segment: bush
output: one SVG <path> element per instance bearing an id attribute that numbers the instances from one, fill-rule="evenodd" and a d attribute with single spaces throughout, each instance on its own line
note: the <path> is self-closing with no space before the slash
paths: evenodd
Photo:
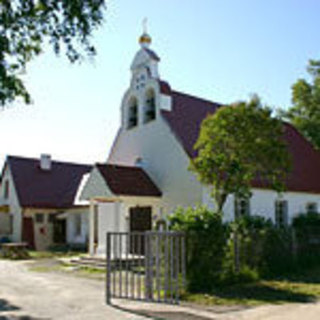
<path id="1" fill-rule="evenodd" d="M 228 237 L 228 228 L 223 224 L 221 214 L 209 211 L 206 207 L 201 206 L 194 208 L 179 208 L 170 218 L 170 225 L 171 229 L 186 232 L 187 238 L 187 280 L 189 292 L 207 292 L 211 290 L 215 284 L 220 281 L 225 255 L 225 250 Z"/>
<path id="2" fill-rule="evenodd" d="M 315 212 L 311 213 L 302 213 L 295 217 L 293 221 L 294 235 L 294 240 L 295 252 L 296 260 L 300 267 L 307 267 L 320 264 L 320 214 Z"/>
<path id="3" fill-rule="evenodd" d="M 233 229 L 233 233 L 237 233 L 238 238 L 240 273 L 243 268 L 254 271 L 261 276 L 268 276 L 285 273 L 293 268 L 292 244 L 291 229 L 287 228 L 281 228 L 275 227 L 271 220 L 260 216 L 247 216 L 239 218 L 236 222 L 231 223 Z M 234 255 L 234 247 L 232 252 Z"/>

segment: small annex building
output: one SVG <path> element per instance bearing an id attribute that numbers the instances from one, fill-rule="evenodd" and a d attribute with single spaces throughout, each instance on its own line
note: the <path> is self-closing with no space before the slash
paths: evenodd
<path id="1" fill-rule="evenodd" d="M 131 77 L 129 87 L 124 94 L 121 105 L 121 123 L 106 164 L 94 166 L 86 183 L 80 193 L 80 199 L 90 202 L 90 233 L 89 239 L 90 254 L 105 254 L 106 231 L 123 232 L 149 229 L 166 224 L 167 216 L 179 206 L 194 206 L 199 203 L 213 207 L 208 187 L 201 184 L 193 173 L 188 169 L 190 161 L 196 154 L 193 148 L 198 136 L 201 123 L 206 116 L 215 112 L 222 105 L 217 103 L 174 90 L 167 82 L 160 79 L 158 67 L 160 59 L 156 53 L 149 48 L 151 37 L 144 33 L 140 38 L 140 49 L 136 54 L 131 65 Z M 247 201 L 229 196 L 224 209 L 225 219 L 232 220 L 236 211 L 240 214 L 261 215 L 272 220 L 277 226 L 290 224 L 294 216 L 307 211 L 318 211 L 320 204 L 320 154 L 291 124 L 284 124 L 285 128 L 284 138 L 292 157 L 292 171 L 286 182 L 287 191 L 280 195 L 270 189 L 259 180 L 252 182 L 252 197 Z"/>
<path id="2" fill-rule="evenodd" d="M 65 162 L 52 161 L 50 155 L 42 155 L 40 159 L 11 156 L 7 157 L 2 171 L 0 183 L 0 239 L 6 238 L 15 242 L 27 242 L 31 248 L 38 250 L 45 250 L 55 244 L 67 244 L 81 246 L 86 246 L 88 239 L 88 214 L 89 208 L 88 203 L 77 201 L 77 191 L 85 177 L 92 167 L 88 165 L 77 164 Z"/>

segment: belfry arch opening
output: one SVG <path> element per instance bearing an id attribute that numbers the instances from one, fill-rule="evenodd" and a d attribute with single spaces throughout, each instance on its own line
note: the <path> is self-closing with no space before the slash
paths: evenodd
<path id="1" fill-rule="evenodd" d="M 149 89 L 146 93 L 145 99 L 144 118 L 144 123 L 146 123 L 156 119 L 156 105 L 155 92 L 153 89 Z"/>
<path id="2" fill-rule="evenodd" d="M 128 110 L 127 127 L 129 129 L 135 127 L 138 125 L 138 101 L 136 97 L 131 97 L 128 104 Z"/>

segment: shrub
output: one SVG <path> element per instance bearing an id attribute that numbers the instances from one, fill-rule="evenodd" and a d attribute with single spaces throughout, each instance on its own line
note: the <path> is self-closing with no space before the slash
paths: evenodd
<path id="1" fill-rule="evenodd" d="M 212 212 L 203 206 L 193 208 L 179 208 L 170 218 L 170 225 L 171 229 L 186 232 L 187 238 L 187 278 L 189 292 L 207 292 L 211 290 L 214 284 L 218 283 L 221 277 L 221 273 L 225 256 L 225 250 L 228 237 L 228 228 L 223 224 L 221 214 Z"/>
<path id="2" fill-rule="evenodd" d="M 296 260 L 300 267 L 306 267 L 314 265 L 320 263 L 320 214 L 313 212 L 311 213 L 302 213 L 293 219 L 294 237 L 294 243 Z"/>

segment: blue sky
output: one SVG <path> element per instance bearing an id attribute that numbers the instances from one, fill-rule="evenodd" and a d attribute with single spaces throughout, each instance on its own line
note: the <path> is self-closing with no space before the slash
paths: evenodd
<path id="1" fill-rule="evenodd" d="M 161 78 L 169 82 L 174 89 L 219 102 L 226 103 L 248 98 L 253 93 L 259 94 L 264 102 L 274 107 L 286 107 L 290 106 L 291 86 L 299 77 L 307 77 L 305 69 L 309 58 L 320 59 L 320 0 L 190 0 L 186 1 L 178 0 L 109 0 L 104 27 L 95 33 L 93 40 L 99 52 L 95 61 L 71 66 L 64 57 L 56 58 L 49 50 L 31 63 L 27 71 L 26 82 L 35 102 L 29 106 L 16 104 L 0 113 L 0 166 L 8 154 L 37 157 L 42 153 L 50 153 L 54 159 L 88 163 L 105 161 L 119 125 L 121 97 L 129 85 L 130 75 L 129 68 L 134 55 L 139 48 L 137 40 L 142 31 L 141 21 L 148 16 L 148 30 L 153 39 L 152 48 L 161 57 L 160 68 Z"/>

